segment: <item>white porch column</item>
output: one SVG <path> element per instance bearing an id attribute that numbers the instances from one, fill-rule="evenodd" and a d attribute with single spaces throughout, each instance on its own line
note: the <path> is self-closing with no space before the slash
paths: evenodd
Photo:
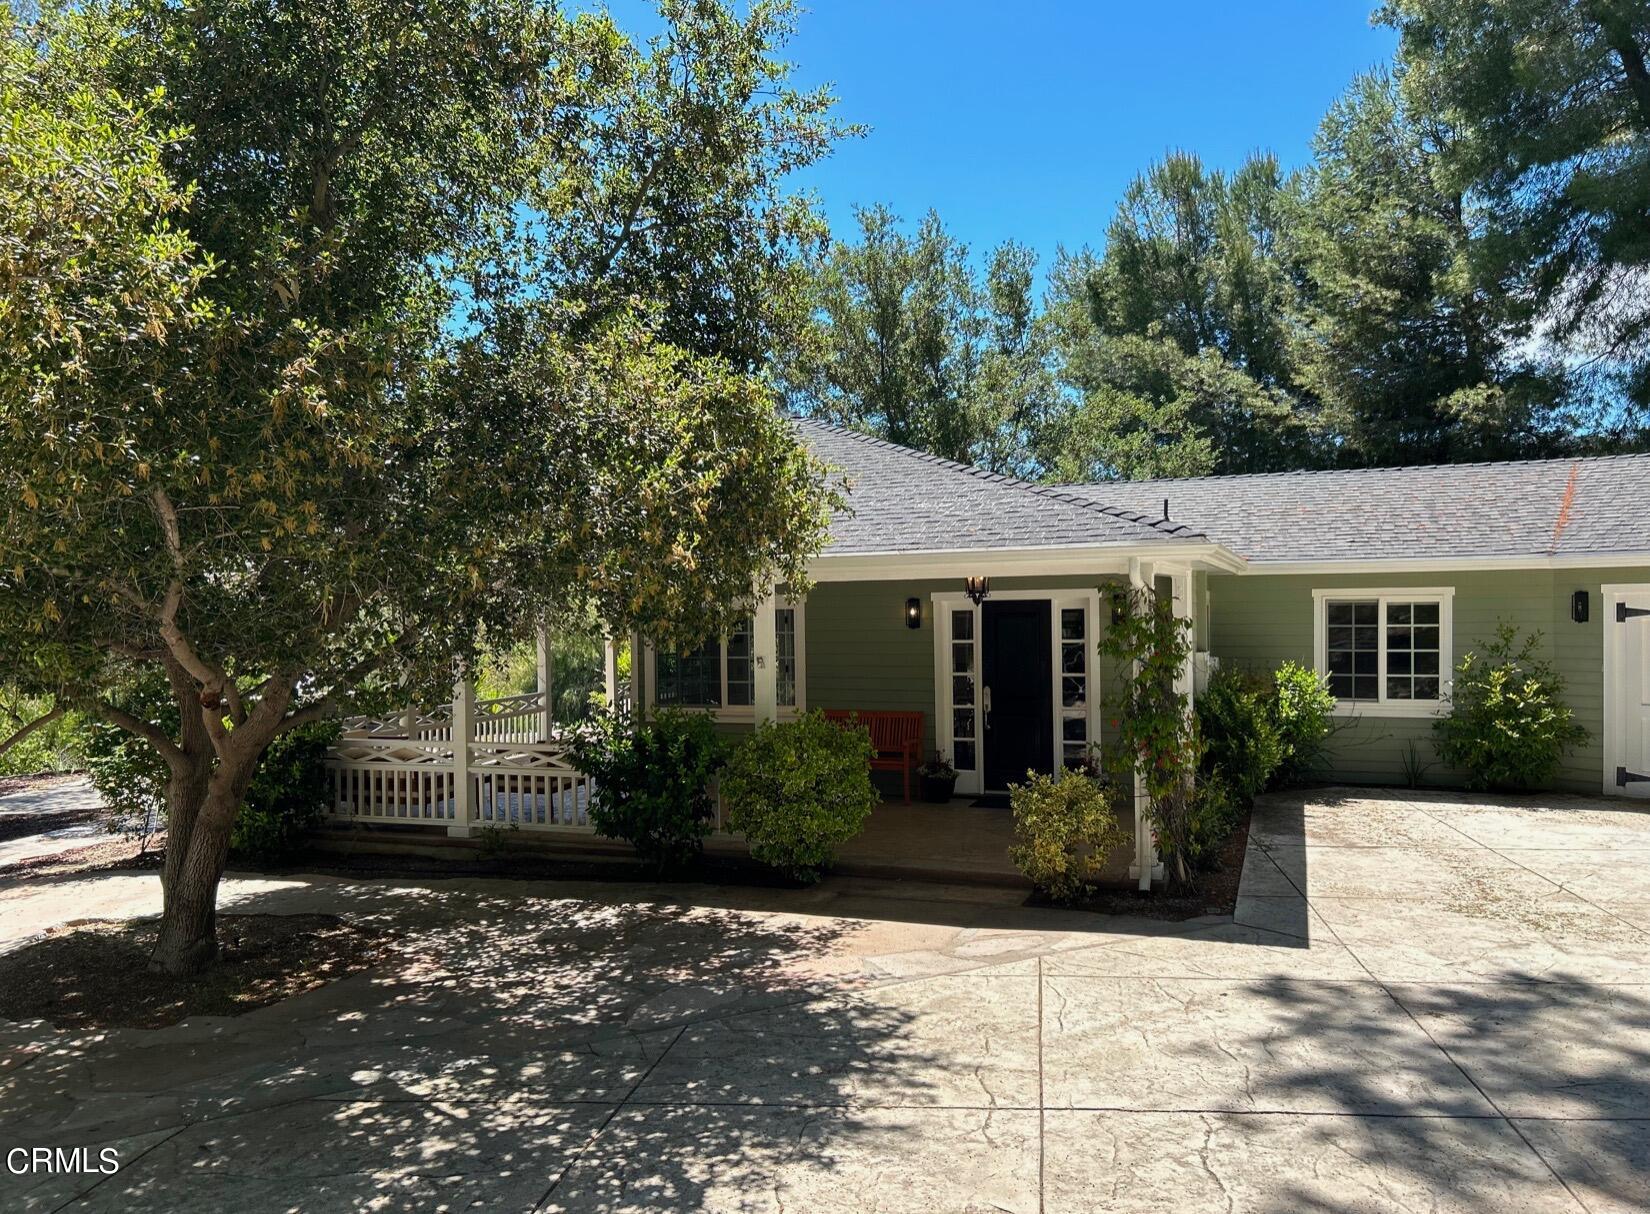
<path id="1" fill-rule="evenodd" d="M 541 621 L 536 630 L 536 664 L 537 688 L 543 699 L 542 712 L 539 729 L 541 740 L 549 741 L 554 731 L 554 719 L 553 654 L 548 627 Z"/>
<path id="2" fill-rule="evenodd" d="M 473 685 L 466 674 L 460 676 L 453 689 L 451 721 L 451 737 L 455 816 L 447 831 L 450 836 L 463 837 L 470 835 L 476 812 L 476 800 L 470 765 L 470 745 L 474 741 L 475 721 L 475 694 Z"/>
<path id="3" fill-rule="evenodd" d="M 615 639 L 610 635 L 603 634 L 603 690 L 609 709 L 617 708 L 620 684 L 618 665 L 618 649 Z"/>
<path id="4" fill-rule="evenodd" d="M 1140 890 L 1149 890 L 1153 879 L 1161 876 L 1162 869 L 1152 832 L 1149 813 L 1150 800 L 1143 775 L 1136 765 L 1133 778 L 1134 800 L 1135 858 L 1129 869 L 1129 878 L 1137 880 Z M 1131 588 L 1137 595 L 1141 592 L 1155 589 L 1155 567 L 1153 563 L 1130 557 L 1129 564 L 1129 579 Z M 1140 666 L 1135 662 L 1130 676 L 1138 676 Z"/>
<path id="5" fill-rule="evenodd" d="M 643 664 L 644 642 L 640 632 L 633 632 L 629 639 L 630 672 L 628 682 L 628 689 L 632 711 L 641 716 L 643 709 Z"/>
<path id="6" fill-rule="evenodd" d="M 754 689 L 753 694 L 754 716 L 757 724 L 774 721 L 777 716 L 777 670 L 776 601 L 771 588 L 756 606 L 753 621 L 752 652 Z"/>

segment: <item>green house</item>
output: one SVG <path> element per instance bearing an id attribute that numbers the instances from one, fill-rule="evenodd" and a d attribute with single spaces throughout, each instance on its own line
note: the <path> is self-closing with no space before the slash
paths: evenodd
<path id="1" fill-rule="evenodd" d="M 1345 725 L 1334 736 L 1330 779 L 1378 783 L 1402 780 L 1406 762 L 1430 763 L 1429 780 L 1453 779 L 1431 756 L 1432 719 L 1447 708 L 1452 665 L 1504 621 L 1538 632 L 1592 741 L 1567 759 L 1561 783 L 1568 790 L 1650 798 L 1650 455 L 1059 486 L 1033 485 L 816 422 L 798 422 L 802 439 L 845 480 L 851 508 L 837 517 L 805 601 L 776 590 L 741 631 L 688 653 L 659 653 L 638 638 L 630 691 L 644 703 L 711 711 L 731 729 L 812 708 L 921 714 L 922 753 L 947 756 L 958 771 L 958 793 L 993 793 L 1032 770 L 1051 770 L 1105 740 L 1107 679 L 1094 645 L 1110 620 L 1107 587 L 1122 581 L 1155 588 L 1192 620 L 1198 653 L 1183 678 L 1193 693 L 1217 663 L 1267 670 L 1290 658 L 1327 675 Z"/>

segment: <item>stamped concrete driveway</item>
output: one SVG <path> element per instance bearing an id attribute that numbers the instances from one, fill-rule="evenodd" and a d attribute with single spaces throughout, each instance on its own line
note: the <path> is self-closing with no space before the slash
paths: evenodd
<path id="1" fill-rule="evenodd" d="M 1237 917 L 1171 925 L 1020 908 L 1012 895 L 843 881 L 805 892 L 516 883 L 232 878 L 226 910 L 332 910 L 398 932 L 393 958 L 378 970 L 234 1020 L 200 1019 L 155 1032 L 57 1033 L 38 1025 L 0 1025 L 0 1145 L 117 1147 L 122 1169 L 110 1176 L 16 1178 L 0 1172 L 0 1209 L 321 1211 L 355 1209 L 866 1211 L 1627 1211 L 1650 1207 L 1650 815 L 1600 801 L 1499 802 L 1331 791 L 1265 802 L 1255 820 Z M 57 882 L 0 877 L 0 938 L 18 939 L 76 915 L 151 912 L 154 878 L 114 874 Z"/>

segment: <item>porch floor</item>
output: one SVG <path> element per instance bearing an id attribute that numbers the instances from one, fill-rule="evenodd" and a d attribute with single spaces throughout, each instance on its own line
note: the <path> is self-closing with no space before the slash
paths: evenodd
<path id="1" fill-rule="evenodd" d="M 993 884 L 1027 885 L 1007 855 L 1013 843 L 1013 818 L 1007 808 L 975 808 L 972 795 L 943 803 L 903 803 L 898 800 L 883 800 L 871 813 L 861 834 L 839 847 L 836 871 L 849 875 L 975 881 Z"/>
<path id="2" fill-rule="evenodd" d="M 880 801 L 859 835 L 839 847 L 834 873 L 851 876 L 1026 888 L 1030 886 L 1008 858 L 1013 841 L 1013 818 L 1009 809 L 976 807 L 972 795 L 942 803 L 903 803 L 897 798 Z M 335 820 L 318 832 L 318 846 L 331 851 L 447 856 L 475 851 L 480 838 L 449 838 L 443 826 L 405 824 L 348 825 Z M 627 844 L 586 833 L 523 832 L 509 835 L 508 848 L 540 856 L 627 857 L 633 854 Z M 745 853 L 744 839 L 717 831 L 704 840 L 707 854 L 729 856 Z M 1120 849 L 1105 877 L 1125 885 L 1131 848 Z"/>

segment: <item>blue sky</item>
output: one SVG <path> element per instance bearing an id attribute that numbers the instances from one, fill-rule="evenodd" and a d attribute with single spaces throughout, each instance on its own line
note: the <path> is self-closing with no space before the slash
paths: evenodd
<path id="1" fill-rule="evenodd" d="M 835 83 L 842 117 L 874 128 L 800 179 L 818 193 L 836 234 L 851 234 L 853 206 L 885 202 L 910 223 L 932 207 L 976 254 L 1011 236 L 1033 246 L 1047 260 L 1057 247 L 1098 243 L 1123 188 L 1143 168 L 1170 148 L 1193 150 L 1215 167 L 1233 167 L 1254 149 L 1274 149 L 1289 167 L 1304 162 L 1318 119 L 1357 72 L 1390 60 L 1394 36 L 1368 23 L 1375 0 L 1167 0 L 1153 4 L 1095 0 L 815 0 L 789 52 L 801 84 Z M 614 0 L 613 13 L 624 24 L 642 5 Z"/>

